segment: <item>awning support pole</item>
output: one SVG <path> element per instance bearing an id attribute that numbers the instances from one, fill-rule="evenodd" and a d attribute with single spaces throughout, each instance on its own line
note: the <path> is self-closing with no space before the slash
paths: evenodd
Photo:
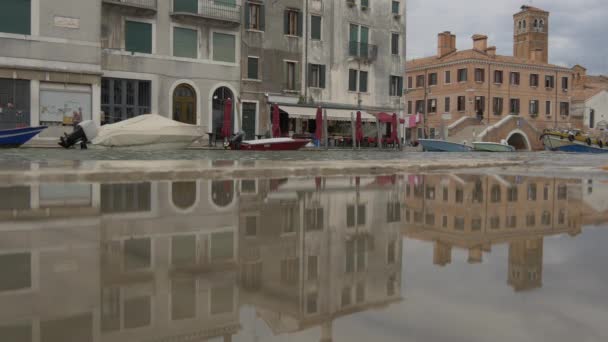
<path id="1" fill-rule="evenodd" d="M 356 132 L 355 125 L 354 114 L 355 113 L 351 112 L 351 123 L 352 149 L 355 150 L 356 148 L 357 143 L 356 140 Z"/>
<path id="2" fill-rule="evenodd" d="M 380 149 L 382 149 L 382 137 L 380 123 L 381 125 L 379 118 L 376 119 L 377 129 L 377 136 L 378 140 L 377 143 L 377 147 Z"/>
<path id="3" fill-rule="evenodd" d="M 324 109 L 323 116 L 324 143 L 325 149 L 327 150 L 329 149 L 328 128 L 328 122 L 327 109 Z"/>

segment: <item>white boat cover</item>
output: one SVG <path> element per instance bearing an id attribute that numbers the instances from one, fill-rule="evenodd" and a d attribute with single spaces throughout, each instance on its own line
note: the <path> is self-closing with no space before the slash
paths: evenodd
<path id="1" fill-rule="evenodd" d="M 92 140 L 92 144 L 107 147 L 156 147 L 183 148 L 187 147 L 203 136 L 202 130 L 197 126 L 178 122 L 156 114 L 146 114 L 113 124 L 104 125 L 99 128 L 97 132 L 97 136 Z"/>
<path id="2" fill-rule="evenodd" d="M 294 139 L 290 138 L 272 138 L 268 139 L 264 139 L 243 141 L 242 144 L 255 145 L 260 145 L 276 143 L 284 143 L 296 141 Z"/>

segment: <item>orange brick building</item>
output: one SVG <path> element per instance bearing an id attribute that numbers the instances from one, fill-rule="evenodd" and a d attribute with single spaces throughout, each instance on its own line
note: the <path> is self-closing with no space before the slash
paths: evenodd
<path id="1" fill-rule="evenodd" d="M 573 90 L 574 70 L 548 63 L 549 13 L 534 7 L 522 6 L 521 11 L 514 15 L 514 56 L 496 55 L 496 47 L 488 45 L 488 38 L 484 35 L 473 35 L 472 40 L 473 49 L 461 51 L 456 50 L 456 36 L 450 32 L 439 33 L 437 55 L 407 62 L 407 114 L 422 114 L 423 119 L 417 130 L 410 128 L 407 136 L 414 140 L 422 137 L 443 138 L 455 141 L 472 139 L 498 142 L 504 138 L 518 149 L 541 149 L 538 137 L 544 128 L 565 127 L 581 127 L 583 117 L 571 112 Z"/>

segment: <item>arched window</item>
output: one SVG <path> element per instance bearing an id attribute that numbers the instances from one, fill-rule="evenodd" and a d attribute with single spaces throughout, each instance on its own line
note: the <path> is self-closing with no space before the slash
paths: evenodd
<path id="1" fill-rule="evenodd" d="M 213 181 L 211 186 L 212 200 L 215 205 L 222 208 L 226 207 L 231 204 L 234 198 L 234 181 L 230 180 L 222 180 L 220 181 Z"/>
<path id="2" fill-rule="evenodd" d="M 533 23 L 533 27 L 536 28 L 540 27 L 539 26 L 539 24 L 538 19 L 535 19 Z"/>
<path id="3" fill-rule="evenodd" d="M 219 87 L 214 91 L 212 101 L 212 119 L 213 131 L 216 135 L 222 137 L 221 133 L 224 121 L 224 107 L 226 103 L 226 100 L 230 99 L 233 101 L 232 112 L 232 118 L 231 122 L 234 123 L 235 122 L 234 113 L 235 104 L 234 103 L 234 96 L 232 92 L 229 88 L 225 87 Z"/>
<path id="4" fill-rule="evenodd" d="M 544 28 L 545 23 L 543 19 L 541 19 L 539 23 L 539 26 L 541 30 L 541 32 Z"/>
<path id="5" fill-rule="evenodd" d="M 173 95 L 173 118 L 174 120 L 190 124 L 196 124 L 196 112 L 197 112 L 196 108 L 197 104 L 196 97 L 196 92 L 190 85 L 186 84 L 181 84 L 175 88 Z"/>
<path id="6" fill-rule="evenodd" d="M 192 182 L 174 182 L 171 184 L 172 200 L 174 205 L 179 209 L 184 210 L 188 209 L 194 205 L 196 201 L 197 195 L 197 186 L 196 182 L 190 181 Z"/>
<path id="7" fill-rule="evenodd" d="M 522 26 L 523 24 L 523 28 L 525 31 L 526 27 L 526 20 L 523 20 L 522 24 L 523 22 Z"/>

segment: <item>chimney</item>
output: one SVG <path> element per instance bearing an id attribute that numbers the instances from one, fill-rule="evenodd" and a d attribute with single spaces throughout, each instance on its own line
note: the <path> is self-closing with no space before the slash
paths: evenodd
<path id="1" fill-rule="evenodd" d="M 497 50 L 496 46 L 492 46 L 488 48 L 487 47 L 486 51 L 485 51 L 487 55 L 491 57 L 495 57 L 496 55 L 496 50 Z"/>
<path id="2" fill-rule="evenodd" d="M 531 60 L 537 62 L 543 62 L 543 50 L 541 49 L 534 49 L 531 54 Z"/>
<path id="3" fill-rule="evenodd" d="M 442 57 L 455 51 L 456 51 L 456 36 L 449 31 L 445 31 L 445 32 L 438 34 L 438 57 Z"/>
<path id="4" fill-rule="evenodd" d="M 485 52 L 487 49 L 487 45 L 488 37 L 485 35 L 476 34 L 472 36 L 474 49 L 480 51 Z"/>

